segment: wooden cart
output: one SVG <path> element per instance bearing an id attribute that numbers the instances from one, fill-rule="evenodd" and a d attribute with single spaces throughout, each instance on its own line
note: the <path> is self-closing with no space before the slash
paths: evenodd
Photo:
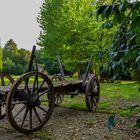
<path id="1" fill-rule="evenodd" d="M 43 73 L 38 71 L 37 67 L 36 66 L 36 71 L 31 71 L 34 62 L 35 54 L 36 47 L 34 45 L 33 48 L 30 61 L 29 63 L 28 72 L 19 77 L 18 79 L 14 81 L 14 79 L 9 75 L 3 72 L 0 73 L 0 119 L 4 118 L 6 115 L 11 126 L 20 132 L 27 134 L 31 133 L 40 129 L 44 126 L 49 119 L 53 111 L 55 103 L 56 104 L 57 104 L 61 103 L 64 95 L 67 94 L 73 96 L 80 94 L 78 93 L 84 93 L 85 95 L 85 99 L 88 112 L 95 111 L 99 102 L 100 92 L 100 88 L 99 83 L 95 75 L 93 74 L 88 80 L 88 74 L 89 68 L 91 64 L 91 60 L 90 60 L 85 73 L 84 79 L 80 80 L 68 81 L 65 80 L 53 82 L 50 79 L 47 75 Z"/>

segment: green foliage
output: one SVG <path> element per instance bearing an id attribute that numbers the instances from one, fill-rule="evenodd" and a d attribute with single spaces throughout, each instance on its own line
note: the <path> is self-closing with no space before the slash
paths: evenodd
<path id="1" fill-rule="evenodd" d="M 3 58 L 3 71 L 4 71 L 10 74 L 14 74 L 18 75 L 23 73 L 24 71 L 25 73 L 25 70 L 29 61 L 30 56 L 30 52 L 26 50 L 21 48 L 22 49 L 18 49 L 16 43 L 11 39 L 8 41 L 7 42 L 2 50 L 3 55 L 2 60 Z"/>
<path id="2" fill-rule="evenodd" d="M 26 66 L 27 65 L 30 59 L 30 51 L 24 50 L 26 49 L 20 48 L 22 49 L 18 49 L 17 52 L 18 52 L 16 58 L 17 60 L 13 62 L 16 62 L 16 64 L 21 64 L 19 65 Z"/>
<path id="3" fill-rule="evenodd" d="M 64 63 L 69 70 L 71 70 L 73 66 L 79 73 L 84 69 L 85 71 L 85 67 L 90 57 L 93 53 L 106 47 L 110 44 L 110 40 L 108 40 L 108 37 L 111 37 L 111 33 L 106 30 L 102 31 L 101 33 L 100 28 L 101 23 L 97 22 L 95 14 L 93 12 L 95 9 L 96 2 L 91 0 L 83 0 L 77 1 L 73 0 L 69 1 L 65 0 L 58 0 L 60 1 L 54 0 L 44 0 L 40 13 L 38 17 L 38 21 L 42 29 L 42 33 L 40 35 L 38 44 L 44 47 L 44 51 L 45 50 L 47 55 L 49 55 L 53 57 L 57 55 L 62 57 L 62 63 Z M 95 55 L 94 60 L 94 64 L 95 62 L 98 68 L 99 64 Z"/>
<path id="4" fill-rule="evenodd" d="M 17 51 L 17 44 L 12 40 L 14 39 L 9 39 L 11 40 L 8 40 L 3 49 L 3 61 L 4 61 L 8 58 L 13 61 L 16 61 L 18 59 L 16 57 L 18 52 Z"/>
<path id="5" fill-rule="evenodd" d="M 138 62 L 140 53 L 140 47 L 139 49 L 140 43 L 140 37 L 139 35 L 140 31 L 139 20 L 140 12 L 139 14 L 140 6 L 140 2 L 138 1 L 134 2 L 130 2 L 126 0 L 118 0 L 116 1 L 112 1 L 112 3 L 110 4 L 106 4 L 99 6 L 98 10 L 97 11 L 97 17 L 100 18 L 100 17 L 104 20 L 106 20 L 104 24 L 101 26 L 104 28 L 110 28 L 114 26 L 118 27 L 118 30 L 113 34 L 115 34 L 114 38 L 112 42 L 112 46 L 110 48 L 110 67 L 115 70 L 113 75 L 114 75 L 113 79 L 126 79 L 126 78 L 130 79 L 132 75 L 132 73 L 136 73 L 137 69 L 140 70 Z M 123 74 L 121 74 L 122 72 L 123 70 Z"/>
<path id="6" fill-rule="evenodd" d="M 44 49 L 40 48 L 42 49 L 36 51 L 36 59 L 37 63 L 44 65 L 44 70 L 46 71 L 51 75 L 58 73 L 60 73 L 59 67 L 57 66 L 59 66 L 57 61 L 56 58 L 53 58 L 48 55 L 47 56 L 44 52 Z"/>
<path id="7" fill-rule="evenodd" d="M 8 73 L 11 74 L 14 72 L 14 68 L 15 64 L 12 60 L 7 57 L 8 58 L 4 61 L 3 62 L 3 71 Z"/>
<path id="8" fill-rule="evenodd" d="M 52 140 L 52 138 L 50 134 L 49 133 L 49 132 L 44 131 L 46 132 L 41 131 L 37 131 L 39 132 L 34 133 L 33 138 L 37 139 L 35 138 L 39 139 L 44 140 Z"/>

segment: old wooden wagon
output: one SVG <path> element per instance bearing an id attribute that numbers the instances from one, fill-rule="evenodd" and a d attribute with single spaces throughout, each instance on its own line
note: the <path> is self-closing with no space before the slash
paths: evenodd
<path id="1" fill-rule="evenodd" d="M 99 101 L 100 93 L 100 88 L 99 83 L 96 76 L 94 74 L 89 76 L 88 78 L 88 73 L 91 62 L 91 60 L 90 60 L 85 73 L 83 79 L 71 81 L 67 81 L 65 80 L 53 82 L 50 79 L 47 75 L 43 73 L 38 71 L 37 64 L 36 65 L 36 70 L 32 72 L 32 67 L 34 63 L 35 53 L 36 48 L 34 45 L 33 48 L 30 61 L 29 62 L 28 72 L 19 77 L 18 79 L 14 81 L 14 80 L 10 75 L 3 72 L 0 73 L 0 119 L 5 118 L 3 117 L 7 116 L 9 122 L 12 126 L 12 127 L 21 132 L 27 134 L 31 133 L 40 129 L 44 126 L 49 119 L 53 111 L 55 103 L 57 104 L 61 102 L 62 101 L 62 97 L 67 94 L 68 95 L 74 96 L 79 94 L 84 92 L 87 109 L 89 112 L 94 111 L 97 107 Z"/>

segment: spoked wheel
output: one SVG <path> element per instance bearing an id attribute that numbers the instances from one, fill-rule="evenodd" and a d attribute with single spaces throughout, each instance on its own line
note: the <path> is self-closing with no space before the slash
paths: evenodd
<path id="1" fill-rule="evenodd" d="M 94 111 L 95 111 L 99 102 L 100 94 L 100 88 L 99 83 L 95 76 L 95 75 L 91 77 L 87 84 L 86 89 L 86 93 L 85 97 L 86 101 L 86 105 L 89 112 Z"/>
<path id="2" fill-rule="evenodd" d="M 12 85 L 14 81 L 14 79 L 9 75 L 3 72 L 0 72 L 0 119 L 2 119 L 6 116 L 5 109 L 6 99 L 8 92 L 9 92 Z"/>
<path id="3" fill-rule="evenodd" d="M 59 93 L 55 93 L 55 106 L 57 106 L 62 103 L 64 96 L 64 95 Z"/>
<path id="4" fill-rule="evenodd" d="M 14 84 L 8 95 L 6 102 L 6 114 L 9 121 L 12 126 L 17 130 L 23 133 L 28 134 L 38 130 L 42 128 L 49 119 L 52 113 L 54 106 L 54 95 L 53 86 L 51 82 L 48 77 L 44 74 L 39 72 L 30 72 L 26 74 L 25 74 L 18 79 Z"/>

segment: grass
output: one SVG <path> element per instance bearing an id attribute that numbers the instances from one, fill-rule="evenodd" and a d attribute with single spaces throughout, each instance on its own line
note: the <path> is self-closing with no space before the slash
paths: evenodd
<path id="1" fill-rule="evenodd" d="M 122 116 L 130 116 L 130 110 L 132 106 L 138 104 L 140 101 L 140 91 L 138 91 L 139 86 L 137 82 L 133 81 L 119 81 L 121 82 L 109 83 L 102 83 L 100 84 L 101 88 L 101 94 L 100 92 L 101 97 L 100 102 L 96 111 L 96 112 L 105 113 L 112 113 L 119 114 Z M 63 107 L 85 111 L 86 109 L 85 97 L 82 93 L 81 95 L 75 96 L 75 98 L 71 99 L 70 97 L 66 96 L 65 96 L 64 100 L 61 105 Z"/>
<path id="2" fill-rule="evenodd" d="M 101 97 L 100 102 L 96 111 L 102 113 L 115 113 L 119 114 L 123 116 L 129 116 L 130 114 L 130 110 L 132 106 L 138 104 L 136 103 L 140 102 L 140 91 L 138 91 L 139 85 L 137 82 L 133 81 L 117 81 L 114 83 L 102 83 L 100 84 L 100 88 L 101 94 L 100 92 Z M 87 110 L 85 101 L 85 97 L 84 94 L 78 94 L 80 95 L 73 97 L 75 98 L 70 98 L 70 96 L 66 95 L 65 96 L 64 100 L 60 106 L 72 109 L 75 109 L 85 111 Z M 67 80 L 75 80 L 75 78 L 68 77 Z M 11 76 L 15 79 L 16 79 L 20 76 Z M 31 84 L 33 80 L 34 79 L 30 79 Z"/>
<path id="3" fill-rule="evenodd" d="M 137 82 L 123 81 L 120 83 L 114 83 L 116 84 L 112 83 L 108 84 L 109 83 L 105 83 L 101 85 L 101 95 L 106 96 L 112 98 L 117 98 L 115 99 L 119 98 L 132 101 L 136 101 L 140 96 L 140 91 L 139 93 L 138 88 L 139 86 Z"/>
<path id="4" fill-rule="evenodd" d="M 42 140 L 52 140 L 52 138 L 50 134 L 48 132 L 44 131 L 39 131 L 35 133 L 34 132 L 33 138 L 38 138 Z"/>

